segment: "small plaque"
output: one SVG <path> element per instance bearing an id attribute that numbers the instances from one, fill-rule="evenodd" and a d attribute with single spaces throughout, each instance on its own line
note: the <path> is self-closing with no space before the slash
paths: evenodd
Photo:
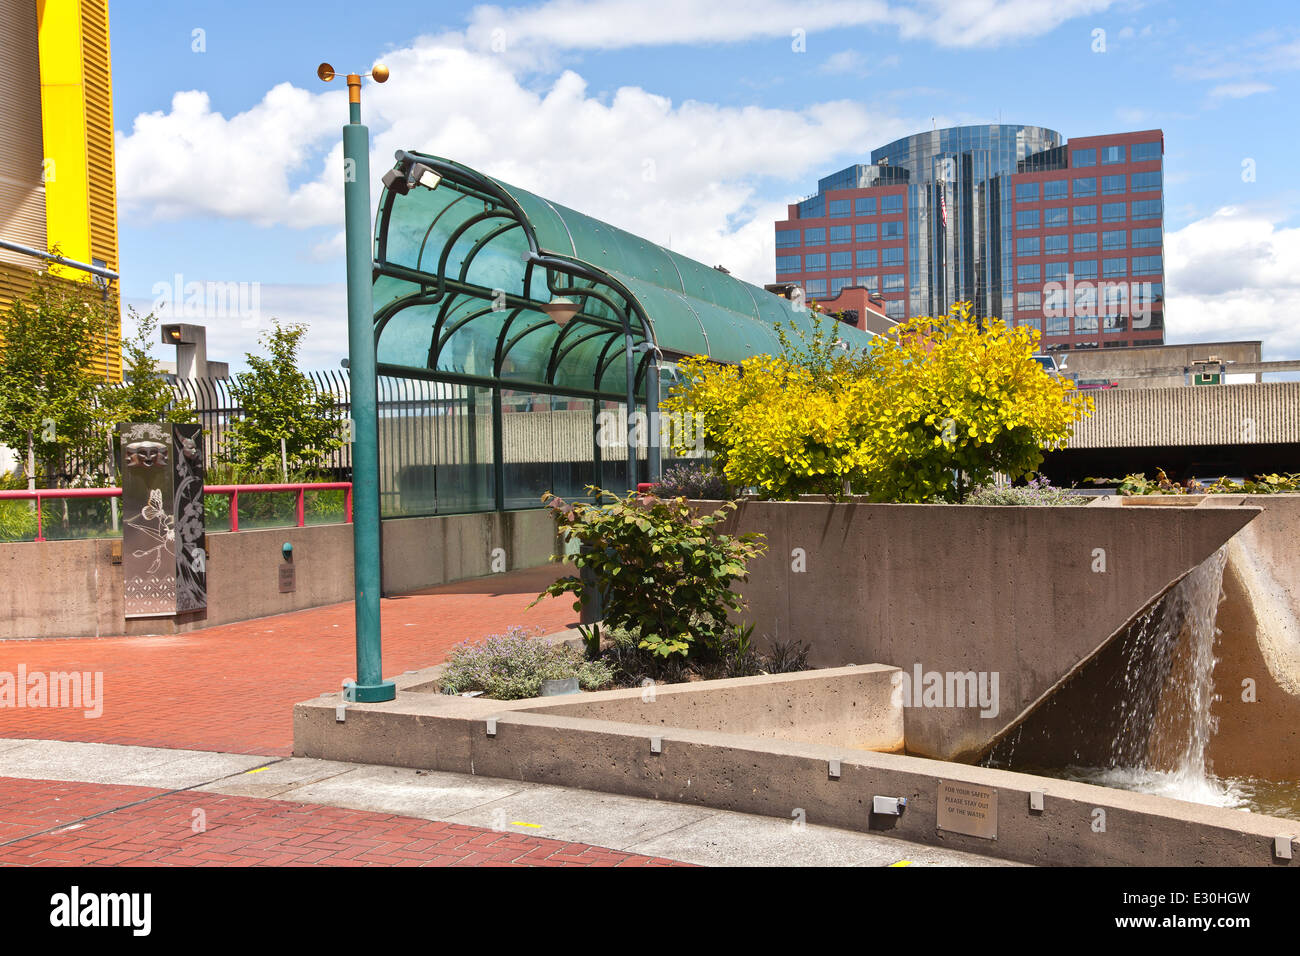
<path id="1" fill-rule="evenodd" d="M 279 577 L 279 593 L 285 593 L 294 592 L 296 589 L 296 581 L 295 566 L 290 563 L 283 563 L 278 567 Z"/>
<path id="2" fill-rule="evenodd" d="M 987 839 L 997 839 L 997 790 L 963 782 L 940 781 L 938 789 L 937 828 Z"/>

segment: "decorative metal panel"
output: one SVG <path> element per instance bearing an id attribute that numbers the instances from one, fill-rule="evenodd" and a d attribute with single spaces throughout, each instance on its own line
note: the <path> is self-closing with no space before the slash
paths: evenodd
<path id="1" fill-rule="evenodd" d="M 126 618 L 176 615 L 206 607 L 206 579 L 203 513 L 203 459 L 200 425 L 123 424 L 117 429 L 122 453 L 124 602 Z"/>

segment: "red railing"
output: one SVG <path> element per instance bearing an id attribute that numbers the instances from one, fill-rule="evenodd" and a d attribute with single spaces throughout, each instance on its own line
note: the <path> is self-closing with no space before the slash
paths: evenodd
<path id="1" fill-rule="evenodd" d="M 238 532 L 238 497 L 241 492 L 248 493 L 274 492 L 296 493 L 296 527 L 305 527 L 304 498 L 307 491 L 345 490 L 345 522 L 352 523 L 352 486 L 350 482 L 326 482 L 317 483 L 250 484 L 236 485 L 209 485 L 204 488 L 204 494 L 225 494 L 230 502 L 230 532 Z M 0 500 L 27 500 L 36 502 L 37 527 L 35 541 L 44 541 L 41 502 L 46 499 L 75 498 L 121 498 L 122 488 L 69 488 L 65 489 L 0 490 Z"/>

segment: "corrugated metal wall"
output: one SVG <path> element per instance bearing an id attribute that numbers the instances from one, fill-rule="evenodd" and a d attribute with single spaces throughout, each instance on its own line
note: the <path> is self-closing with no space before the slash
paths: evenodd
<path id="1" fill-rule="evenodd" d="M 1300 442 L 1300 381 L 1212 386 L 1187 386 L 1170 388 L 1098 390 L 1091 393 L 1097 401 L 1094 415 L 1077 424 L 1068 448 L 1146 447 Z"/>

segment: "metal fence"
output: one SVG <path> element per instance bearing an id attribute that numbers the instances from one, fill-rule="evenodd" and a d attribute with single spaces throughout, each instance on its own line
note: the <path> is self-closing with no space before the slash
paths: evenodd
<path id="1" fill-rule="evenodd" d="M 612 489 L 627 488 L 646 478 L 647 450 L 638 449 L 639 474 L 628 482 L 625 450 L 617 448 L 603 457 L 597 445 L 601 414 L 613 417 L 606 430 L 613 435 L 626 434 L 623 404 L 502 387 L 494 388 L 382 375 L 378 380 L 378 426 L 380 499 L 383 517 L 459 513 L 540 506 L 541 495 L 548 491 L 567 497 L 584 497 L 589 483 Z M 188 400 L 202 429 L 207 463 L 227 461 L 231 426 L 245 415 L 231 388 L 230 378 L 169 379 L 178 400 Z M 350 379 L 345 369 L 304 372 L 315 394 L 332 397 L 341 434 L 346 435 L 351 412 Z M 351 444 L 346 441 L 319 463 L 334 481 L 352 481 Z M 70 467 L 73 474 L 84 465 L 86 474 L 101 467 L 112 446 L 107 437 L 103 446 Z M 672 455 L 664 453 L 664 467 L 672 463 Z"/>

